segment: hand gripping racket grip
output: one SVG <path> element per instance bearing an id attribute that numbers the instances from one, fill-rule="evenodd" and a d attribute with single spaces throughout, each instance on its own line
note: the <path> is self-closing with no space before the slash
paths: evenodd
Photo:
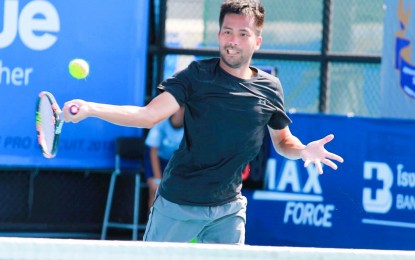
<path id="1" fill-rule="evenodd" d="M 74 104 L 70 106 L 69 109 L 70 114 L 75 115 L 79 112 L 79 106 L 75 104 Z"/>

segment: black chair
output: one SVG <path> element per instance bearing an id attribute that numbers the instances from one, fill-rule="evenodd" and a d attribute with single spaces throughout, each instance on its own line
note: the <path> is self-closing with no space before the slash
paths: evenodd
<path id="1" fill-rule="evenodd" d="M 116 155 L 115 156 L 115 168 L 112 173 L 109 186 L 107 199 L 102 228 L 101 237 L 102 240 L 106 239 L 108 228 L 128 229 L 132 229 L 132 239 L 137 241 L 139 230 L 145 230 L 145 225 L 139 223 L 140 211 L 140 193 L 142 188 L 146 187 L 146 183 L 141 181 L 144 171 L 145 139 L 142 137 L 120 137 L 115 140 Z M 133 174 L 135 178 L 133 209 L 133 219 L 131 223 L 110 222 L 111 209 L 113 200 L 114 191 L 116 184 L 117 178 L 121 174 Z"/>

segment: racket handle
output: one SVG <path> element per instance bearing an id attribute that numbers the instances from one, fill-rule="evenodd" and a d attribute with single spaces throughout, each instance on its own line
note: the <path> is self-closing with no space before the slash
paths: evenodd
<path id="1" fill-rule="evenodd" d="M 75 115 L 79 112 L 79 106 L 75 104 L 74 104 L 70 106 L 69 109 L 70 114 Z"/>

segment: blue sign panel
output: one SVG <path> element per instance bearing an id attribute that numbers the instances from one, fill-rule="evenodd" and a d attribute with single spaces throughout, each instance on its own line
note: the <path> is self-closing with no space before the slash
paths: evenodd
<path id="1" fill-rule="evenodd" d="M 291 115 L 293 122 L 291 129 L 304 143 L 319 139 L 330 133 L 335 134 L 335 139 L 326 145 L 327 149 L 342 156 L 346 161 L 342 164 L 338 164 L 339 168 L 335 171 L 328 167 L 324 167 L 324 174 L 320 175 L 312 165 L 305 169 L 301 160 L 294 161 L 283 158 L 274 152 L 268 160 L 264 190 L 244 191 L 248 199 L 247 224 L 247 243 L 259 245 L 281 245 L 327 247 L 384 249 L 415 250 L 415 121 L 384 120 L 327 116 L 295 115 Z"/>
<path id="2" fill-rule="evenodd" d="M 122 136 L 141 135 L 141 130 L 113 125 L 98 119 L 88 119 L 77 124 L 64 124 L 59 149 L 56 159 L 44 159 L 37 144 L 35 125 L 35 106 L 38 93 L 45 90 L 54 94 L 60 106 L 70 99 L 78 98 L 90 101 L 122 105 L 143 105 L 145 86 L 148 18 L 148 1 L 125 0 L 121 2 L 104 0 L 47 1 L 43 0 L 2 0 L 0 4 L 0 102 L 2 113 L 0 124 L 0 167 L 53 167 L 76 168 L 107 168 L 113 166 L 113 141 L 115 137 Z M 68 71 L 68 63 L 75 58 L 85 59 L 90 64 L 90 75 L 81 81 L 71 77 Z"/>
<path id="3" fill-rule="evenodd" d="M 415 9 L 414 0 L 384 0 L 385 9 L 382 62 L 381 85 L 382 89 L 381 94 L 381 116 L 390 118 L 415 119 L 415 63 L 413 55 L 413 47 L 415 40 Z"/>

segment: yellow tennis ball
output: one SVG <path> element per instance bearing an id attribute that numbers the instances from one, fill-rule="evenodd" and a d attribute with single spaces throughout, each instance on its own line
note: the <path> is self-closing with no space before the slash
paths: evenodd
<path id="1" fill-rule="evenodd" d="M 76 78 L 77 79 L 83 79 L 87 77 L 89 73 L 89 65 L 85 60 L 81 59 L 74 59 L 70 61 L 69 66 L 69 71 L 72 77 Z"/>

